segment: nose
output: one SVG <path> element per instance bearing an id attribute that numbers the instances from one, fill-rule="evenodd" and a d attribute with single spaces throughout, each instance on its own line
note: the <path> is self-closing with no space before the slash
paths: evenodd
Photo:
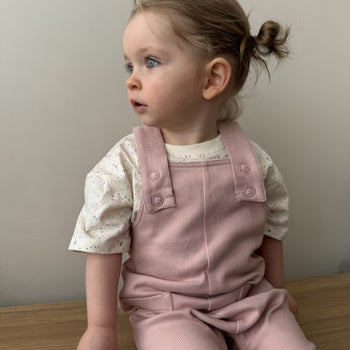
<path id="1" fill-rule="evenodd" d="M 134 73 L 130 75 L 126 81 L 126 85 L 129 90 L 138 89 L 142 88 L 141 87 L 141 83 L 140 79 L 136 77 Z"/>

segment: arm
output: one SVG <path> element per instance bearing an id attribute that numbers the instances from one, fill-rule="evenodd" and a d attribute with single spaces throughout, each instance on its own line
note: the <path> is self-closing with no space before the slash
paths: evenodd
<path id="1" fill-rule="evenodd" d="M 275 288 L 283 288 L 284 284 L 283 254 L 283 245 L 282 241 L 271 238 L 267 236 L 264 236 L 263 242 L 259 250 L 260 254 L 265 260 L 265 277 L 268 282 Z"/>
<path id="2" fill-rule="evenodd" d="M 86 269 L 86 289 L 88 320 L 88 326 L 78 345 L 78 350 L 117 350 L 116 327 L 117 305 L 117 292 L 122 260 L 122 254 L 113 254 L 109 255 L 95 254 L 87 254 Z"/>
<path id="3" fill-rule="evenodd" d="M 263 242 L 259 250 L 260 255 L 264 258 L 265 262 L 265 277 L 268 282 L 275 288 L 284 288 L 284 279 L 283 256 L 283 242 L 279 240 L 274 239 L 267 236 L 264 236 Z M 289 308 L 293 314 L 297 317 L 297 308 L 296 303 L 292 296 L 288 293 L 287 299 Z"/>

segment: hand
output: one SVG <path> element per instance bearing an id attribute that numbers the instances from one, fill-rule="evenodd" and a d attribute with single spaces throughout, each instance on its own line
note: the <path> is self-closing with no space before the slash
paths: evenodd
<path id="1" fill-rule="evenodd" d="M 118 350 L 116 335 L 116 331 L 115 328 L 99 327 L 89 327 L 83 335 L 78 345 L 77 350 Z"/>
<path id="2" fill-rule="evenodd" d="M 295 300 L 289 292 L 287 295 L 287 300 L 288 306 L 291 312 L 292 312 L 296 319 L 298 319 L 298 313 L 297 304 Z"/>

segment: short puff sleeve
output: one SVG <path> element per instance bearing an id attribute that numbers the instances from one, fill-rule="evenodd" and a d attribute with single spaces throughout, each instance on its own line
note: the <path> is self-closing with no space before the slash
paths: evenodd
<path id="1" fill-rule="evenodd" d="M 122 140 L 113 148 L 109 152 L 95 167 L 86 177 L 84 194 L 85 196 L 85 202 L 77 220 L 76 226 L 69 246 L 69 250 L 103 254 L 110 254 L 128 252 L 130 249 L 130 223 L 132 215 L 134 202 L 133 195 L 132 179 L 135 167 L 134 160 L 128 155 L 128 136 Z"/>
<path id="2" fill-rule="evenodd" d="M 266 200 L 267 212 L 267 220 L 265 228 L 265 235 L 278 240 L 283 240 L 288 231 L 289 219 L 289 197 L 287 189 L 281 173 L 268 154 L 258 145 L 252 142 L 252 145 L 260 164 L 266 192 L 267 202 Z"/>

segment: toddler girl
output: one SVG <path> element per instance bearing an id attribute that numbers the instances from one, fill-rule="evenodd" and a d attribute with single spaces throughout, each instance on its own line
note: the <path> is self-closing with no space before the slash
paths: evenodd
<path id="1" fill-rule="evenodd" d="M 120 295 L 120 308 L 129 313 L 137 347 L 141 350 L 214 350 L 218 349 L 281 350 L 310 350 L 316 347 L 305 338 L 295 319 L 295 303 L 283 288 L 282 239 L 287 231 L 288 198 L 286 189 L 278 169 L 262 149 L 247 139 L 237 122 L 233 121 L 237 114 L 236 97 L 246 80 L 252 61 L 266 67 L 264 57 L 273 54 L 280 58 L 288 54 L 284 45 L 287 35 L 277 23 L 271 21 L 264 23 L 258 35 L 251 36 L 247 17 L 236 0 L 140 0 L 135 6 L 123 37 L 125 60 L 129 76 L 126 82 L 130 103 L 145 126 L 135 128 L 134 133 L 122 139 L 97 165 L 87 176 L 84 203 L 69 249 L 87 252 L 86 279 L 88 327 L 77 349 L 117 349 L 116 331 L 117 287 L 121 270 L 124 282 Z M 121 253 L 129 253 L 129 258 L 122 265 Z"/>

